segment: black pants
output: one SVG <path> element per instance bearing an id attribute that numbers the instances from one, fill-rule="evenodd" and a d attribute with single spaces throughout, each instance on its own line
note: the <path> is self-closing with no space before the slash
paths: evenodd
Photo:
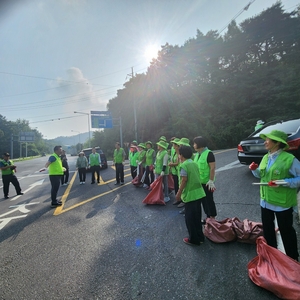
<path id="1" fill-rule="evenodd" d="M 297 238 L 295 230 L 293 227 L 293 211 L 292 207 L 287 210 L 279 212 L 275 212 L 271 210 L 261 207 L 261 213 L 263 228 L 264 236 L 266 240 L 268 245 L 277 248 L 277 244 L 275 228 L 274 221 L 276 215 L 278 226 L 282 239 L 286 254 L 293 259 L 298 260 Z"/>
<path id="2" fill-rule="evenodd" d="M 118 183 L 122 182 L 120 183 L 124 183 L 124 167 L 122 163 L 115 163 L 116 175 L 116 182 Z"/>
<path id="3" fill-rule="evenodd" d="M 174 183 L 174 187 L 175 195 L 177 194 L 179 187 L 178 175 L 176 175 L 172 174 L 173 179 Z"/>
<path id="4" fill-rule="evenodd" d="M 11 182 L 14 186 L 17 194 L 21 193 L 21 190 L 20 185 L 17 178 L 14 174 L 10 174 L 8 175 L 2 175 L 3 187 L 4 196 L 7 197 L 8 197 L 9 191 L 9 186 Z"/>
<path id="5" fill-rule="evenodd" d="M 138 167 L 134 166 L 129 167 L 131 168 L 131 174 L 133 180 L 137 175 L 137 168 Z"/>
<path id="6" fill-rule="evenodd" d="M 69 179 L 69 169 L 66 169 L 66 170 L 62 176 L 61 177 L 61 184 L 67 183 Z"/>
<path id="7" fill-rule="evenodd" d="M 94 183 L 95 181 L 95 172 L 97 176 L 97 181 L 99 184 L 100 180 L 100 167 L 99 165 L 97 166 L 92 166 L 90 167 L 92 175 L 91 182 Z"/>
<path id="8" fill-rule="evenodd" d="M 150 166 L 146 166 L 145 171 L 146 172 L 145 177 L 144 184 L 147 184 L 149 187 L 154 181 L 154 174 L 153 169 L 151 172 L 150 170 Z"/>
<path id="9" fill-rule="evenodd" d="M 215 217 L 217 214 L 216 207 L 213 196 L 213 192 L 209 190 L 207 186 L 204 184 L 202 184 L 202 186 L 204 190 L 206 195 L 205 200 L 204 198 L 202 202 L 203 208 L 203 209 L 208 219 L 210 217 Z"/>
<path id="10" fill-rule="evenodd" d="M 57 195 L 60 184 L 61 179 L 62 175 L 49 175 L 49 177 L 51 184 L 51 200 L 52 204 L 58 203 L 57 202 Z"/>
<path id="11" fill-rule="evenodd" d="M 80 182 L 85 182 L 86 178 L 86 168 L 78 168 L 78 171 Z"/>
<path id="12" fill-rule="evenodd" d="M 186 226 L 188 230 L 189 236 L 189 241 L 194 244 L 199 244 L 200 242 L 204 242 L 204 233 L 203 235 L 201 220 L 202 216 L 202 212 L 201 203 L 204 198 L 202 198 L 197 200 L 185 203 L 185 220 Z"/>

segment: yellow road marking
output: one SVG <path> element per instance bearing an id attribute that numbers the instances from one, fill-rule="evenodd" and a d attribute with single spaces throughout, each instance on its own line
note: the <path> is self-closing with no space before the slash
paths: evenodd
<path id="1" fill-rule="evenodd" d="M 102 193 L 98 195 L 85 200 L 65 209 L 63 209 L 69 195 L 71 189 L 76 178 L 78 171 L 75 171 L 69 185 L 68 186 L 63 195 L 61 200 L 62 202 L 62 206 L 57 207 L 55 210 L 53 215 L 57 216 L 63 213 L 85 204 L 96 199 L 113 192 L 129 184 L 131 184 L 131 182 L 125 183 L 124 185 L 120 186 L 117 187 L 109 191 Z M 101 180 L 99 185 L 102 185 L 115 181 L 115 179 L 109 180 L 105 182 L 104 182 L 102 178 L 100 178 Z M 131 174 L 127 174 L 123 176 L 126 177 L 131 176 Z"/>

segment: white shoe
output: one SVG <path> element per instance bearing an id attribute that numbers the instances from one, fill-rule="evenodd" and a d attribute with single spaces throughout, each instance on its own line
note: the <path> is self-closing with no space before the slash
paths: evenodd
<path id="1" fill-rule="evenodd" d="M 82 182 L 82 184 L 85 184 L 85 182 Z"/>
<path id="2" fill-rule="evenodd" d="M 170 201 L 170 197 L 164 197 L 164 202 L 166 203 Z"/>
<path id="3" fill-rule="evenodd" d="M 147 188 L 149 186 L 147 184 L 143 184 L 143 188 Z"/>
<path id="4" fill-rule="evenodd" d="M 80 185 L 84 184 L 82 183 L 84 182 L 80 182 Z"/>

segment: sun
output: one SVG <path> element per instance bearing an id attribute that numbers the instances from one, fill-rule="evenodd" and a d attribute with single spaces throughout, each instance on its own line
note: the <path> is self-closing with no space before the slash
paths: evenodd
<path id="1" fill-rule="evenodd" d="M 155 44 L 150 44 L 152 45 L 149 45 L 145 48 L 144 55 L 147 60 L 148 61 L 152 61 L 152 59 L 156 59 L 158 55 L 159 47 L 159 46 Z"/>

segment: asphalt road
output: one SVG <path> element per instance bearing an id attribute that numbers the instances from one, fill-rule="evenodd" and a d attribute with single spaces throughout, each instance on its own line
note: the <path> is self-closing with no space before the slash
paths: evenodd
<path id="1" fill-rule="evenodd" d="M 187 234 L 184 217 L 178 213 L 180 209 L 172 205 L 173 199 L 165 206 L 145 206 L 142 201 L 148 193 L 143 189 L 134 187 L 130 182 L 129 166 L 125 166 L 125 185 L 116 187 L 114 178 L 115 172 L 111 166 L 105 170 L 101 171 L 102 181 L 99 185 L 91 185 L 88 173 L 86 185 L 79 185 L 78 175 L 75 171 L 75 157 L 68 157 L 70 168 L 70 186 L 60 187 L 59 194 L 64 203 L 63 207 L 50 209 L 50 185 L 47 173 L 38 173 L 48 158 L 42 157 L 37 159 L 17 163 L 17 172 L 24 195 L 15 197 L 14 187 L 10 185 L 10 200 L 0 199 L 0 299 L 125 299 L 216 299 L 278 299 L 273 294 L 253 284 L 247 274 L 247 263 L 256 256 L 256 246 L 235 242 L 223 244 L 216 244 L 208 240 L 198 248 L 184 244 L 182 240 Z M 237 163 L 236 150 L 216 151 L 217 173 L 215 198 L 218 214 L 218 220 L 235 217 L 260 222 L 259 188 L 250 184 L 257 181 L 246 167 Z M 300 243 L 299 225 L 295 224 Z"/>

